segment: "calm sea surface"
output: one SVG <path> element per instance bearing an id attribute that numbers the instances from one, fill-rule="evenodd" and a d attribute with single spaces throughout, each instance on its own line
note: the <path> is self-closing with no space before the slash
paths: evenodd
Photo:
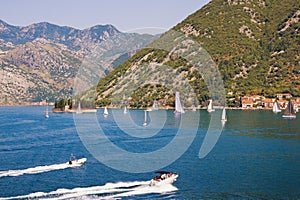
<path id="1" fill-rule="evenodd" d="M 195 138 L 185 153 L 176 161 L 161 170 L 176 171 L 179 175 L 178 180 L 171 185 L 160 188 L 152 188 L 147 186 L 148 181 L 154 176 L 154 172 L 140 173 L 129 173 L 110 168 L 100 162 L 88 151 L 78 135 L 72 114 L 62 114 L 50 113 L 48 120 L 44 116 L 45 107 L 0 107 L 0 199 L 23 199 L 44 199 L 152 199 L 300 199 L 300 114 L 293 120 L 284 120 L 280 114 L 275 114 L 270 111 L 249 111 L 231 110 L 227 111 L 228 120 L 217 143 L 211 152 L 201 160 L 197 157 L 210 121 L 210 115 L 205 110 L 197 111 L 200 116 L 199 127 Z M 161 148 L 169 143 L 175 135 L 179 125 L 180 117 L 175 117 L 172 111 L 166 111 L 167 120 L 162 130 L 156 135 L 150 138 L 134 138 L 122 133 L 111 114 L 105 119 L 102 114 L 103 110 L 99 108 L 97 114 L 99 123 L 110 139 L 115 145 L 132 152 L 149 152 Z M 58 164 L 67 162 L 71 153 L 80 158 L 84 157 L 88 159 L 84 166 L 77 168 L 66 168 L 60 169 Z M 144 112 L 140 110 L 130 110 L 129 114 L 136 123 L 142 125 L 144 118 Z M 39 166 L 49 166 L 40 169 L 32 174 L 25 173 L 30 169 Z"/>

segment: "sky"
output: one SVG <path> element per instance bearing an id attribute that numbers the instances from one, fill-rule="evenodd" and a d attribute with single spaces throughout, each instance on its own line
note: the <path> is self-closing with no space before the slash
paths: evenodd
<path id="1" fill-rule="evenodd" d="M 0 19 L 12 25 L 20 26 L 24 26 L 40 22 L 47 22 L 63 26 L 68 26 L 80 29 L 87 28 L 96 25 L 101 25 L 110 24 L 114 26 L 119 30 L 123 32 L 141 32 L 156 33 L 165 31 L 171 28 L 184 19 L 189 15 L 193 13 L 209 2 L 209 0 L 129 0 L 45 0 L 1 0 L 1 6 Z"/>

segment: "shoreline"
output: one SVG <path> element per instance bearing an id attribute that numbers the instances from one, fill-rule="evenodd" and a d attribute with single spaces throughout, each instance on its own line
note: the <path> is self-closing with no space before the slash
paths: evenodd
<path id="1" fill-rule="evenodd" d="M 251 108 L 233 107 L 225 107 L 225 109 L 230 110 L 272 110 L 272 108 Z M 46 107 L 47 105 L 40 105 L 25 104 L 21 105 L 0 105 L 0 107 Z M 76 113 L 77 109 L 72 109 L 65 111 L 59 110 L 55 110 L 53 111 L 54 108 L 52 109 L 53 112 L 62 113 Z M 106 107 L 97 107 L 94 109 L 86 109 L 82 108 L 81 111 L 83 112 L 87 112 L 99 109 L 103 109 Z M 160 107 L 159 110 L 173 110 L 176 108 L 174 107 Z M 144 110 L 149 108 L 133 108 L 127 107 L 127 109 L 132 110 Z M 124 109 L 124 107 L 119 107 L 107 106 L 108 109 Z M 224 108 L 219 106 L 217 106 L 213 107 L 218 110 L 220 110 Z M 205 107 L 201 107 L 203 108 L 197 108 L 197 110 L 204 110 L 208 109 Z M 192 110 L 192 108 L 184 108 L 184 110 Z M 52 105 L 48 105 L 48 108 L 49 107 L 53 107 Z"/>
<path id="2" fill-rule="evenodd" d="M 59 108 L 53 108 L 52 111 L 54 113 L 78 113 L 78 110 L 76 109 L 71 109 L 63 110 Z M 80 113 L 93 113 L 97 112 L 97 109 L 84 109 L 84 108 L 80 110 Z"/>

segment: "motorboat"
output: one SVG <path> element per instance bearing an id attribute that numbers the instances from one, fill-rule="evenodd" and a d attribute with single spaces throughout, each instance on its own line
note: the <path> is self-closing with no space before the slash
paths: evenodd
<path id="1" fill-rule="evenodd" d="M 69 165 L 76 167 L 78 167 L 84 164 L 87 160 L 87 158 L 85 158 L 77 159 L 72 153 L 70 156 L 70 160 L 66 163 Z"/>
<path id="2" fill-rule="evenodd" d="M 70 161 L 69 161 L 66 163 L 75 167 L 83 165 L 87 160 L 87 158 L 83 158 L 79 159 L 77 161 L 77 159 Z"/>
<path id="3" fill-rule="evenodd" d="M 176 181 L 178 176 L 180 176 L 176 173 L 175 173 L 164 171 L 156 171 L 158 172 L 154 172 L 160 175 L 156 176 L 152 179 L 151 180 L 149 186 L 158 186 L 166 184 L 171 184 Z"/>

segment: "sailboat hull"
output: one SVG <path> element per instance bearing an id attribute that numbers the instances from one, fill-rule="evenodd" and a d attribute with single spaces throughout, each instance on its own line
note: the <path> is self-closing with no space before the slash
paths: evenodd
<path id="1" fill-rule="evenodd" d="M 295 119 L 296 117 L 296 115 L 284 115 L 281 117 L 285 118 L 290 119 Z"/>

